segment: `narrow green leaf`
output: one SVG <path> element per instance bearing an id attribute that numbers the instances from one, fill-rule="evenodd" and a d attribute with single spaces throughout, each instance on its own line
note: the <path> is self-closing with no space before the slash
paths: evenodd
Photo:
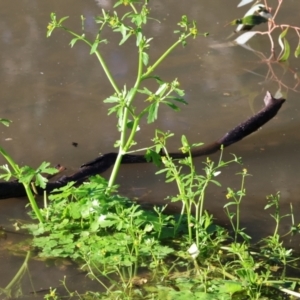
<path id="1" fill-rule="evenodd" d="M 155 95 L 159 95 L 161 97 L 163 96 L 168 88 L 168 84 L 167 83 L 163 83 L 158 89 L 155 93 Z"/>
<path id="2" fill-rule="evenodd" d="M 294 54 L 296 58 L 298 58 L 300 54 L 300 45 L 299 43 L 296 49 Z"/>
<path id="3" fill-rule="evenodd" d="M 73 38 L 70 43 L 71 49 L 73 47 L 78 40 L 80 38 Z"/>
<path id="4" fill-rule="evenodd" d="M 118 6 L 123 4 L 123 0 L 119 0 L 121 1 L 116 2 L 114 6 L 112 7 L 115 8 Z"/>
<path id="5" fill-rule="evenodd" d="M 56 20 L 56 15 L 53 11 L 50 15 L 51 20 L 55 22 Z"/>
<path id="6" fill-rule="evenodd" d="M 212 180 L 209 181 L 212 183 L 213 183 L 218 186 L 221 187 L 221 185 L 218 181 Z"/>
<path id="7" fill-rule="evenodd" d="M 175 101 L 179 102 L 186 105 L 189 104 L 182 98 L 180 98 L 172 96 L 169 96 L 165 98 L 170 99 L 171 99 Z"/>
<path id="8" fill-rule="evenodd" d="M 124 44 L 128 39 L 131 35 L 130 31 L 126 36 L 125 34 L 119 44 L 120 45 Z"/>
<path id="9" fill-rule="evenodd" d="M 250 15 L 246 16 L 241 19 L 236 19 L 229 23 L 232 25 L 237 25 L 241 24 L 252 27 L 259 24 L 264 23 L 268 21 L 267 19 L 259 15 Z"/>
<path id="10" fill-rule="evenodd" d="M 277 60 L 280 60 L 283 55 L 283 54 L 285 50 L 285 42 L 284 44 L 283 39 L 286 35 L 288 31 L 289 27 L 288 27 L 279 35 L 278 40 L 278 42 L 281 48 L 281 51 L 278 57 L 280 58 Z"/>
<path id="11" fill-rule="evenodd" d="M 96 52 L 98 46 L 100 41 L 99 40 L 95 40 L 94 44 L 92 46 L 90 51 L 90 55 Z"/>
<path id="12" fill-rule="evenodd" d="M 141 32 L 139 31 L 138 30 L 137 35 L 136 46 L 139 46 L 142 40 L 143 40 L 143 36 Z"/>
<path id="13" fill-rule="evenodd" d="M 120 102 L 120 101 L 119 97 L 115 96 L 111 96 L 107 98 L 102 102 L 107 103 L 113 103 Z"/>
<path id="14" fill-rule="evenodd" d="M 185 135 L 182 135 L 181 140 L 182 145 L 185 147 L 189 147 L 189 144 Z"/>
<path id="15" fill-rule="evenodd" d="M 10 124 L 11 122 L 12 124 L 12 121 L 7 119 L 0 118 L 0 123 L 1 123 L 6 126 L 8 127 Z"/>
<path id="16" fill-rule="evenodd" d="M 66 17 L 61 18 L 58 23 L 60 26 L 62 23 L 63 22 L 67 19 L 70 17 L 69 16 L 64 16 Z"/>
<path id="17" fill-rule="evenodd" d="M 148 95 L 152 95 L 152 92 L 145 87 L 144 88 L 143 90 L 138 90 L 138 92 L 144 94 Z"/>
<path id="18" fill-rule="evenodd" d="M 163 101 L 161 102 L 167 105 L 175 111 L 180 111 L 179 107 L 172 103 L 172 102 L 167 101 Z"/>
<path id="19" fill-rule="evenodd" d="M 236 203 L 234 202 L 229 202 L 223 206 L 225 208 L 232 205 L 236 205 Z"/>
<path id="20" fill-rule="evenodd" d="M 142 52 L 142 60 L 144 65 L 147 66 L 149 61 L 149 56 L 146 52 Z"/>
<path id="21" fill-rule="evenodd" d="M 279 59 L 279 62 L 282 62 L 287 61 L 290 55 L 290 46 L 288 41 L 285 37 L 284 40 L 284 51 L 282 55 Z"/>
<path id="22" fill-rule="evenodd" d="M 152 104 L 149 107 L 148 111 L 148 115 L 147 122 L 148 124 L 153 122 L 157 119 L 158 113 L 158 111 L 159 103 L 157 102 Z"/>

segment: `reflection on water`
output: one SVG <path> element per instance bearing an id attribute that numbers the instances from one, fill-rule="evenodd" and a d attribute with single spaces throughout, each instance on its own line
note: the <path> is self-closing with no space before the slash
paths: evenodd
<path id="1" fill-rule="evenodd" d="M 1 98 L 0 117 L 12 119 L 13 123 L 9 129 L 1 127 L 0 137 L 2 146 L 21 164 L 36 166 L 43 160 L 66 165 L 70 172 L 77 170 L 78 166 L 102 153 L 112 151 L 114 142 L 118 137 L 114 116 L 107 117 L 107 105 L 101 103 L 112 91 L 94 56 L 90 56 L 88 47 L 79 43 L 72 49 L 68 46 L 70 39 L 65 33 L 57 31 L 47 40 L 45 34 L 50 12 L 55 11 L 59 17 L 70 15 L 67 25 L 77 31 L 81 31 L 80 14 L 86 16 L 86 30 L 94 34 L 97 29 L 92 18 L 101 12 L 101 8 L 111 8 L 111 1 L 53 1 L 23 0 L 17 6 L 5 1 L 0 2 L 0 36 L 1 52 L 0 56 Z M 190 41 L 186 48 L 179 47 L 157 71 L 164 80 L 172 80 L 176 75 L 186 92 L 186 100 L 190 103 L 178 114 L 164 107 L 160 112 L 160 120 L 148 128 L 144 122 L 137 137 L 139 147 L 150 145 L 155 129 L 170 130 L 176 134 L 170 144 L 172 150 L 178 149 L 181 134 L 185 134 L 191 142 L 211 142 L 222 136 L 225 132 L 257 111 L 262 107 L 262 100 L 267 89 L 275 93 L 278 89 L 278 82 L 270 72 L 270 67 L 254 54 L 240 47 L 212 47 L 217 44 L 226 43 L 226 37 L 232 32 L 232 28 L 223 26 L 238 16 L 234 6 L 224 4 L 222 0 L 208 2 L 190 1 L 188 6 L 184 1 L 167 0 L 151 2 L 153 15 L 163 22 L 150 22 L 148 36 L 155 36 L 150 53 L 154 60 L 174 41 L 173 30 L 183 12 L 197 21 L 200 32 L 211 32 L 208 38 L 200 37 L 194 41 Z M 287 94 L 288 100 L 276 118 L 257 133 L 226 150 L 225 157 L 229 157 L 231 152 L 243 157 L 244 165 L 253 176 L 246 183 L 248 195 L 243 204 L 243 222 L 258 238 L 273 228 L 272 220 L 264 213 L 265 195 L 282 191 L 283 212 L 287 211 L 291 201 L 296 209 L 299 204 L 299 194 L 298 173 L 300 161 L 298 155 L 299 134 L 297 93 L 290 90 Z M 164 185 L 164 177 L 153 175 L 157 167 L 146 165 L 123 166 L 118 180 L 124 193 L 130 197 L 138 197 L 144 203 L 161 203 L 167 195 L 177 193 L 173 185 Z M 103 54 L 119 85 L 131 85 L 135 78 L 136 66 L 136 53 L 131 42 L 117 48 L 120 36 L 108 36 L 111 42 L 103 46 Z M 207 198 L 207 207 L 221 222 L 225 222 L 222 207 L 225 201 L 226 186 L 239 187 L 239 177 L 233 175 L 240 171 L 240 167 L 231 167 L 218 178 L 222 183 L 222 189 L 210 189 Z M 1 200 L 1 225 L 11 226 L 11 219 L 25 218 L 24 200 Z M 296 75 L 288 71 L 288 66 L 274 65 L 274 74 L 288 86 L 294 85 Z M 268 41 L 261 36 L 251 40 L 251 47 L 263 52 L 269 49 Z M 289 62 L 290 67 L 300 64 L 293 57 Z M 299 9 L 300 3 L 292 1 L 293 11 Z M 298 20 L 295 15 L 293 21 L 289 15 L 289 21 L 296 24 Z M 201 171 L 201 158 L 195 161 Z M 7 282 L 0 276 L 1 287 Z M 78 143 L 78 147 L 72 147 L 72 142 Z M 61 274 L 53 277 L 60 280 Z M 291 11 L 283 10 L 287 15 Z M 0 157 L 0 164 L 5 162 Z M 52 283 L 46 282 L 47 288 Z M 109 171 L 104 174 L 108 178 Z M 37 268 L 34 272 L 42 272 Z"/>

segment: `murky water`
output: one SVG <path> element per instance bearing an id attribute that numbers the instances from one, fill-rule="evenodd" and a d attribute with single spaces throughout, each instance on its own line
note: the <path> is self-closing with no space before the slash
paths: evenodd
<path id="1" fill-rule="evenodd" d="M 173 31 L 183 12 L 196 21 L 200 32 L 210 32 L 209 37 L 190 40 L 186 48 L 179 47 L 156 71 L 165 81 L 172 80 L 176 75 L 186 92 L 186 100 L 190 103 L 178 114 L 164 107 L 159 113 L 161 118 L 154 124 L 148 127 L 144 122 L 137 138 L 139 147 L 150 145 L 155 129 L 170 130 L 176 134 L 170 144 L 171 151 L 179 148 L 181 135 L 185 134 L 191 142 L 201 142 L 210 143 L 261 108 L 265 91 L 269 90 L 274 94 L 280 89 L 288 99 L 277 117 L 259 131 L 241 142 L 225 150 L 225 157 L 229 158 L 232 152 L 243 158 L 244 165 L 253 176 L 247 179 L 247 196 L 243 204 L 243 224 L 258 238 L 272 230 L 273 222 L 263 210 L 266 195 L 281 191 L 283 212 L 287 212 L 292 202 L 296 214 L 299 207 L 299 179 L 298 172 L 300 168 L 299 151 L 299 98 L 296 73 L 300 64 L 299 59 L 290 58 L 289 64 L 267 64 L 251 52 L 239 47 L 224 47 L 233 28 L 225 25 L 244 14 L 247 8 L 236 9 L 236 3 L 222 0 L 210 1 L 179 1 L 169 0 L 165 1 L 151 1 L 153 17 L 161 19 L 161 23 L 150 21 L 148 36 L 155 37 L 150 53 L 153 62 L 175 39 Z M 101 101 L 111 94 L 112 90 L 98 64 L 96 57 L 90 56 L 88 47 L 79 43 L 72 49 L 68 46 L 71 37 L 61 31 L 56 31 L 50 39 L 45 38 L 50 12 L 56 12 L 59 17 L 70 15 L 67 26 L 81 32 L 80 14 L 86 16 L 86 32 L 95 33 L 97 29 L 92 18 L 101 12 L 101 7 L 110 9 L 112 1 L 98 0 L 99 6 L 95 1 L 77 0 L 51 1 L 23 0 L 16 3 L 0 1 L 0 78 L 1 96 L 0 117 L 11 119 L 13 123 L 8 129 L 1 126 L 0 135 L 1 144 L 20 165 L 26 164 L 34 167 L 45 160 L 55 164 L 60 163 L 66 165 L 71 173 L 83 163 L 102 153 L 114 151 L 113 144 L 118 138 L 114 116 L 107 117 L 107 106 Z M 137 197 L 143 202 L 156 204 L 162 203 L 167 195 L 176 193 L 175 187 L 165 185 L 163 177 L 155 176 L 156 166 L 144 164 L 122 166 L 118 181 L 121 185 L 121 191 L 130 197 Z M 136 69 L 136 52 L 132 42 L 118 47 L 119 36 L 111 35 L 109 44 L 103 46 L 103 54 L 119 86 L 133 84 Z M 224 209 L 226 186 L 239 187 L 240 178 L 234 175 L 242 168 L 231 166 L 220 177 L 222 189 L 211 189 L 207 198 L 207 207 L 221 222 L 225 222 Z M 0 201 L 1 226 L 12 228 L 13 219 L 26 218 L 25 200 L 11 199 Z M 299 1 L 288 1 L 282 9 L 277 21 L 286 20 L 292 24 L 299 25 L 298 12 L 300 8 Z M 268 56 L 270 46 L 267 38 L 259 36 L 250 41 L 251 47 Z M 293 50 L 298 43 L 296 36 L 290 29 L 289 38 Z M 8 280 L 6 276 L 0 275 L 0 287 L 5 286 Z M 7 266 L 12 265 L 12 275 L 20 260 L 14 263 L 11 258 Z M 30 271 L 38 274 L 44 272 L 40 265 Z M 40 284 L 47 287 L 57 283 L 61 276 L 57 276 L 55 283 Z M 75 149 L 71 142 L 76 142 L 80 145 Z M 196 159 L 200 170 L 202 159 Z M 109 177 L 109 170 L 104 175 Z M 270 4 L 277 5 L 275 0 Z M 217 159 L 218 155 L 211 156 Z"/>

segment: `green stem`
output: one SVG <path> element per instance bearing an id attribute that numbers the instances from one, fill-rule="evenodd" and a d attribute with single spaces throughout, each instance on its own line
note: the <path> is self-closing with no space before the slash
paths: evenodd
<path id="1" fill-rule="evenodd" d="M 141 80 L 143 80 L 147 78 L 157 67 L 176 47 L 181 43 L 182 43 L 183 40 L 187 38 L 192 34 L 190 33 L 183 38 L 182 40 L 181 38 L 177 41 L 163 53 L 159 59 L 151 66 L 147 69 L 147 72 L 143 74 Z"/>
<path id="2" fill-rule="evenodd" d="M 43 224 L 44 220 L 38 207 L 34 197 L 31 190 L 30 185 L 30 184 L 22 182 L 22 183 L 24 187 L 28 198 L 32 208 L 38 219 L 41 224 L 42 222 Z M 15 174 L 14 174 L 17 179 L 20 179 L 21 173 L 20 169 L 17 164 L 16 164 L 12 158 L 4 149 L 0 147 L 0 152 L 14 170 Z"/>
<path id="3" fill-rule="evenodd" d="M 44 223 L 44 219 L 42 215 L 41 214 L 39 207 L 38 207 L 33 194 L 29 184 L 23 183 L 23 185 L 25 189 L 26 193 L 32 208 L 34 212 L 40 223 Z"/>
<path id="4" fill-rule="evenodd" d="M 138 72 L 137 77 L 135 84 L 133 88 L 134 89 L 130 97 L 126 101 L 126 106 L 124 107 L 122 123 L 121 128 L 121 133 L 120 144 L 118 153 L 108 184 L 108 191 L 110 190 L 114 183 L 116 179 L 120 166 L 122 159 L 122 157 L 129 149 L 136 133 L 140 118 L 136 118 L 134 121 L 134 124 L 127 142 L 126 141 L 126 132 L 128 119 L 129 109 L 126 107 L 130 107 L 135 96 L 137 92 L 139 86 L 141 82 L 141 75 L 143 70 L 142 51 L 143 51 L 142 46 L 139 46 Z"/>
<path id="5" fill-rule="evenodd" d="M 245 175 L 246 174 L 243 174 L 242 179 L 241 189 L 241 193 L 237 202 L 236 219 L 236 227 L 235 238 L 235 242 L 237 242 L 237 235 L 239 231 L 240 221 L 240 203 L 241 203 L 244 191 Z"/>
<path id="6" fill-rule="evenodd" d="M 120 94 L 120 91 L 106 64 L 104 60 L 98 50 L 97 50 L 94 52 L 98 59 L 110 83 L 114 89 L 117 94 Z M 83 37 L 79 35 L 65 27 L 60 27 L 72 35 L 81 40 L 91 47 L 92 49 L 93 44 L 89 41 Z"/>
<path id="7" fill-rule="evenodd" d="M 0 148 L 0 152 L 2 155 L 10 165 L 13 169 L 16 174 L 19 174 L 20 172 L 20 170 L 18 166 L 14 161 L 10 155 L 1 147 Z"/>
<path id="8" fill-rule="evenodd" d="M 24 274 L 26 270 L 30 256 L 31 251 L 27 251 L 27 254 L 24 261 L 22 265 L 14 277 L 4 289 L 4 290 L 8 290 L 12 289 L 14 285 L 20 281 Z"/>

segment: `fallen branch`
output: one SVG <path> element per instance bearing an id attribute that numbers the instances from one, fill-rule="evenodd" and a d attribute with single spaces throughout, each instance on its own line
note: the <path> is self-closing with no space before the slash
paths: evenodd
<path id="1" fill-rule="evenodd" d="M 248 119 L 231 130 L 218 140 L 204 147 L 200 147 L 192 151 L 193 158 L 214 153 L 220 150 L 223 145 L 224 148 L 239 141 L 257 130 L 275 116 L 285 101 L 285 99 L 274 99 L 268 91 L 264 99 L 265 107 L 253 116 Z M 115 162 L 118 153 L 111 152 L 100 156 L 93 160 L 82 165 L 78 172 L 70 176 L 64 176 L 54 182 L 48 182 L 45 191 L 50 192 L 65 185 L 69 182 L 73 181 L 79 184 L 86 180 L 90 176 L 102 173 L 111 167 Z M 26 196 L 26 194 L 22 184 L 16 181 L 10 182 L 0 182 L 0 199 L 14 198 Z M 146 163 L 147 161 L 143 155 L 139 155 L 125 154 L 122 159 L 122 164 L 129 163 Z M 185 157 L 186 155 L 182 153 L 171 153 L 170 156 L 176 159 Z M 44 190 L 40 188 L 36 188 L 38 194 L 43 194 Z"/>

